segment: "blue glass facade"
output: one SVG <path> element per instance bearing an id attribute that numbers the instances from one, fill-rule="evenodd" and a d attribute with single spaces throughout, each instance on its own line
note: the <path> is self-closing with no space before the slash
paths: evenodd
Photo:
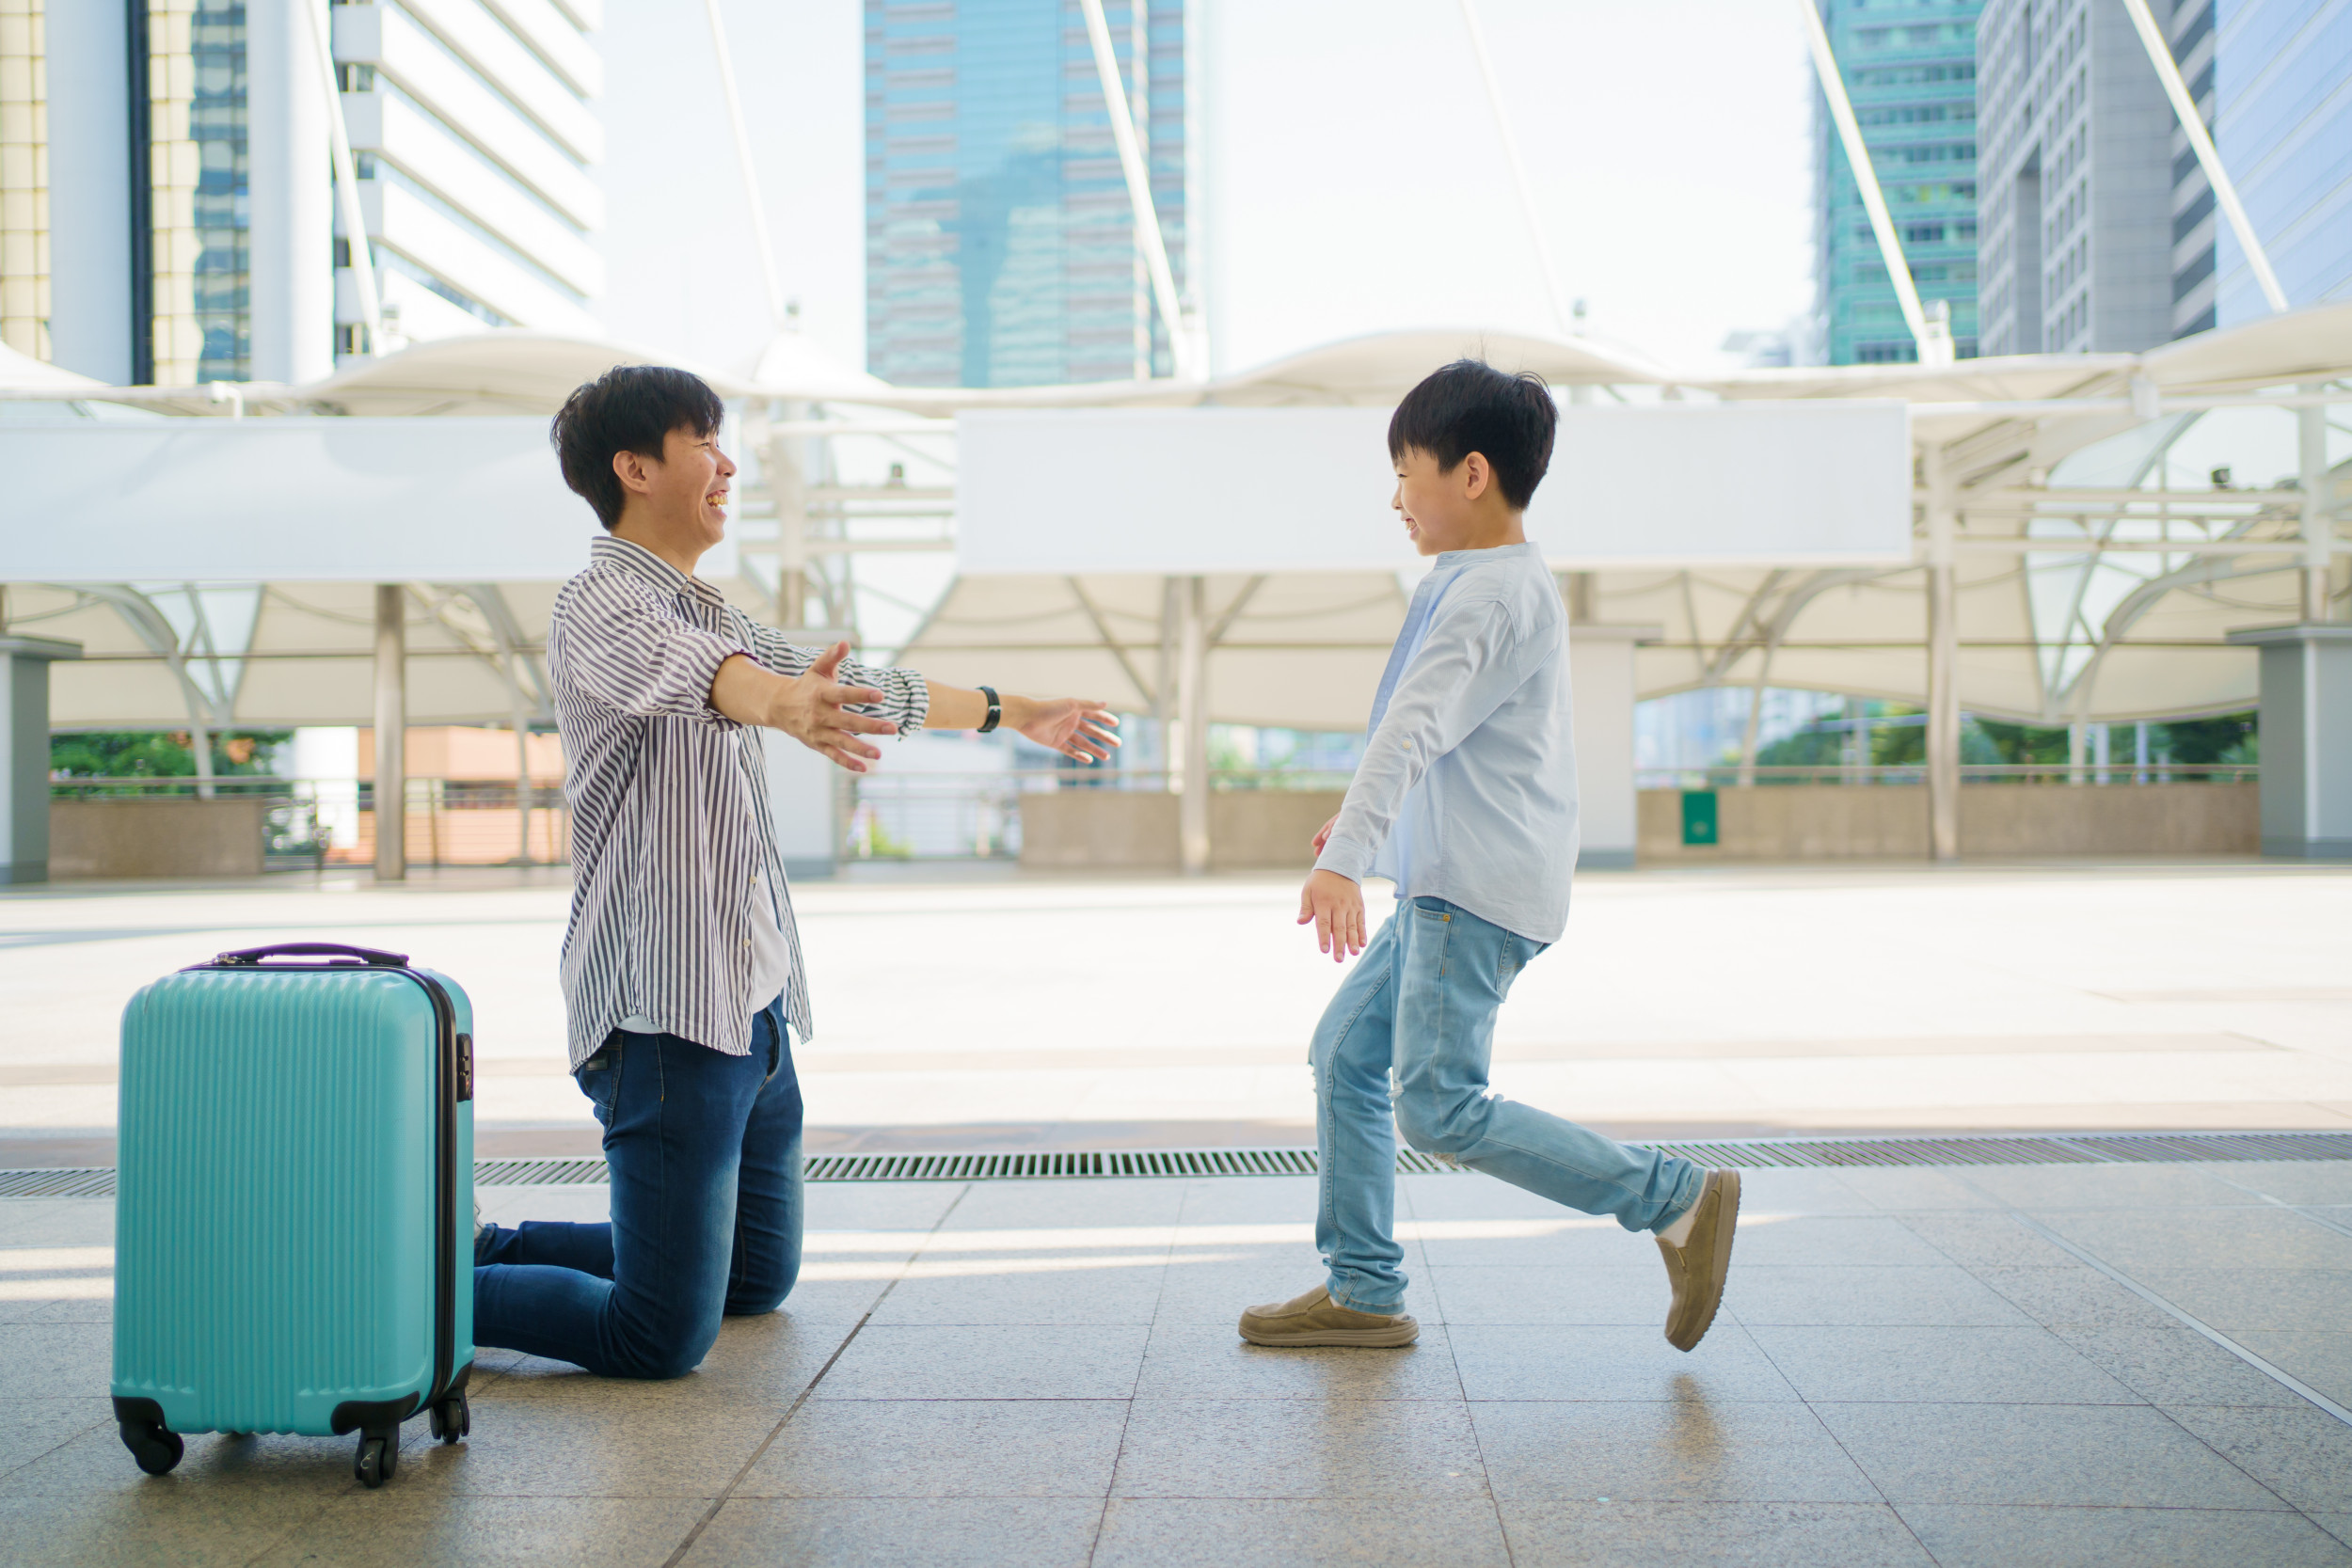
<path id="1" fill-rule="evenodd" d="M 1969 357 L 1977 353 L 1977 17 L 1982 0 L 1819 0 L 1820 8 L 1910 270 L 1923 301 L 1947 300 L 1958 354 Z M 1817 306 L 1827 363 L 1908 362 L 1917 356 L 1852 174 L 1824 101 L 1816 94 Z"/>
<path id="2" fill-rule="evenodd" d="M 197 369 L 199 381 L 248 379 L 250 356 L 246 21 L 245 0 L 198 0 L 192 22 L 193 90 L 188 135 L 198 148 L 200 166 L 192 207 L 198 248 L 194 282 L 194 311 L 202 344 Z"/>
<path id="3" fill-rule="evenodd" d="M 1138 260 L 1130 204 L 1080 8 L 1071 0 L 866 0 L 865 18 L 868 369 L 901 386 L 1016 386 L 1169 373 L 1171 356 Z M 1186 285 L 1184 0 L 1105 0 L 1106 20 L 1147 150 L 1154 201 L 1180 290 Z"/>
<path id="4" fill-rule="evenodd" d="M 2217 150 L 2291 305 L 2298 307 L 2352 297 L 2352 8 L 2324 0 L 2212 0 L 2214 52 L 2210 66 L 2210 114 Z M 2223 325 L 2262 318 L 2270 310 L 2235 236 L 2225 221 L 2212 234 L 2213 321 Z"/>

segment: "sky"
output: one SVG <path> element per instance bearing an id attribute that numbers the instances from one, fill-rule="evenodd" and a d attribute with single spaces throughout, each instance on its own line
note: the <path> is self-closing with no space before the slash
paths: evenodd
<path id="1" fill-rule="evenodd" d="M 1215 369 L 1228 372 L 1339 338 L 1387 328 L 1433 325 L 1548 330 L 1555 324 L 1456 0 L 1199 0 L 1204 21 L 1207 290 Z M 1809 71 L 1797 17 L 1767 0 L 1478 0 L 1481 18 L 1564 298 L 1588 301 L 1588 330 L 1693 372 L 1714 367 L 1728 331 L 1783 326 L 1811 302 Z M 610 0 L 600 43 L 608 64 L 605 252 L 611 278 L 599 309 L 613 337 L 693 363 L 746 370 L 772 330 L 703 0 Z M 862 8 L 856 0 L 721 0 L 782 282 L 813 341 L 848 365 L 864 364 Z"/>

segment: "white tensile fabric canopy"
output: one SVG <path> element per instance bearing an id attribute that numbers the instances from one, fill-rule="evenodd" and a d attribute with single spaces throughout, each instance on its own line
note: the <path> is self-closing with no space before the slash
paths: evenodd
<path id="1" fill-rule="evenodd" d="M 1915 453 L 1932 460 L 1957 518 L 1961 703 L 1972 711 L 2046 721 L 2119 719 L 2244 707 L 2254 698 L 2254 655 L 2221 643 L 2227 630 L 2295 618 L 2300 553 L 2297 436 L 2312 423 L 2278 396 L 2352 376 L 2352 306 L 2330 305 L 2203 335 L 2137 355 L 2062 356 L 1680 376 L 1634 354 L 1590 341 L 1442 328 L 1371 335 L 1210 381 L 986 389 L 889 388 L 784 335 L 743 373 L 707 376 L 744 414 L 750 509 L 739 563 L 712 574 L 755 614 L 783 620 L 778 564 L 878 546 L 826 520 L 879 488 L 803 484 L 797 474 L 834 435 L 955 430 L 952 415 L 986 410 L 1387 407 L 1427 371 L 1464 353 L 1538 372 L 1573 397 L 1629 395 L 1664 417 L 1711 402 L 1898 401 L 1907 405 Z M 10 629 L 83 641 L 90 658 L 56 668 L 56 721 L 66 726 L 367 722 L 373 584 L 389 570 L 408 585 L 411 722 L 504 721 L 547 714 L 539 660 L 556 578 L 511 565 L 548 555 L 519 546 L 523 517 L 442 487 L 459 516 L 414 522 L 447 556 L 353 557 L 343 568 L 221 579 L 199 550 L 127 551 L 99 578 L 54 569 L 58 514 L 11 506 L 0 517 L 0 567 Z M 1713 684 L 1772 684 L 1918 701 L 1926 694 L 1925 570 L 1915 562 L 1772 560 L 1770 551 L 1620 564 L 1570 556 L 1571 595 L 1588 619 L 1663 627 L 1636 663 L 1642 696 Z M 544 453 L 544 420 L 575 386 L 610 366 L 651 357 L 620 345 L 502 330 L 421 345 L 301 388 L 105 388 L 15 355 L 0 361 L 1 431 L 32 436 L 31 424 L 137 425 L 232 441 L 288 414 L 288 431 L 339 419 L 514 423 L 507 450 Z M 1084 691 L 1133 708 L 1163 702 L 1175 628 L 1165 571 L 959 576 L 898 657 L 946 679 Z M 1358 727 L 1410 581 L 1391 570 L 1205 572 L 1206 713 L 1216 721 Z M 216 527 L 235 468 L 224 480 L 139 491 L 144 539 Z M 2321 467 L 2332 499 L 2352 439 L 2325 426 Z M 297 494 L 255 527 L 321 526 Z M 2233 467 L 2233 488 L 2182 487 L 2190 453 L 2196 470 Z M 1578 475 L 1568 462 L 1538 495 L 1572 505 Z M 1366 509 L 1385 483 L 1377 447 L 1367 454 Z M 582 561 L 593 524 L 581 508 L 571 537 Z M 544 495 L 568 506 L 546 454 Z M 64 460 L 33 443 L 24 463 Z M 1736 499 L 1739 468 L 1712 478 Z M 260 505 L 267 485 L 228 499 Z"/>

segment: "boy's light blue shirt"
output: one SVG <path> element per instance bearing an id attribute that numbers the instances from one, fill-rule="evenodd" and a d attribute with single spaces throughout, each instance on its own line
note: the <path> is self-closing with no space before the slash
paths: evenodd
<path id="1" fill-rule="evenodd" d="M 1556 942 L 1565 928 L 1579 834 L 1565 614 L 1556 585 L 1534 543 L 1441 554 L 1416 591 L 1375 698 L 1366 751 L 1317 866 L 1360 881 L 1369 875 L 1392 879 L 1399 898 L 1436 895 L 1535 942 Z"/>

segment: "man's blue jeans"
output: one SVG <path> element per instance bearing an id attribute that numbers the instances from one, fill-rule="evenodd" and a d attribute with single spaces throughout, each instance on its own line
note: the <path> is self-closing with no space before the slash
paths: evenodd
<path id="1" fill-rule="evenodd" d="M 476 1243 L 474 1337 L 481 1345 L 519 1350 L 614 1377 L 671 1378 L 693 1370 L 716 1338 L 722 1316 L 772 1312 L 797 1282 L 803 1243 L 803 1107 L 780 1003 L 755 1016 L 751 1054 L 730 1056 L 673 1035 L 615 1032 L 577 1075 L 601 1123 L 611 1181 L 610 1224 L 524 1223 L 517 1228 L 494 1227 Z"/>
<path id="2" fill-rule="evenodd" d="M 1697 1201 L 1706 1172 L 1690 1161 L 1624 1145 L 1572 1122 L 1490 1094 L 1487 1085 L 1495 1015 L 1520 970 L 1546 947 L 1438 898 L 1404 900 L 1371 941 L 1328 1006 L 1315 1033 L 1311 1057 L 1317 1089 L 1321 1190 L 1316 1242 L 1329 1270 L 1328 1291 L 1335 1303 L 1359 1311 L 1386 1314 L 1400 1311 L 1406 1282 L 1393 1227 L 1395 1137 L 1577 1210 L 1613 1216 L 1629 1231 L 1663 1229 Z"/>

